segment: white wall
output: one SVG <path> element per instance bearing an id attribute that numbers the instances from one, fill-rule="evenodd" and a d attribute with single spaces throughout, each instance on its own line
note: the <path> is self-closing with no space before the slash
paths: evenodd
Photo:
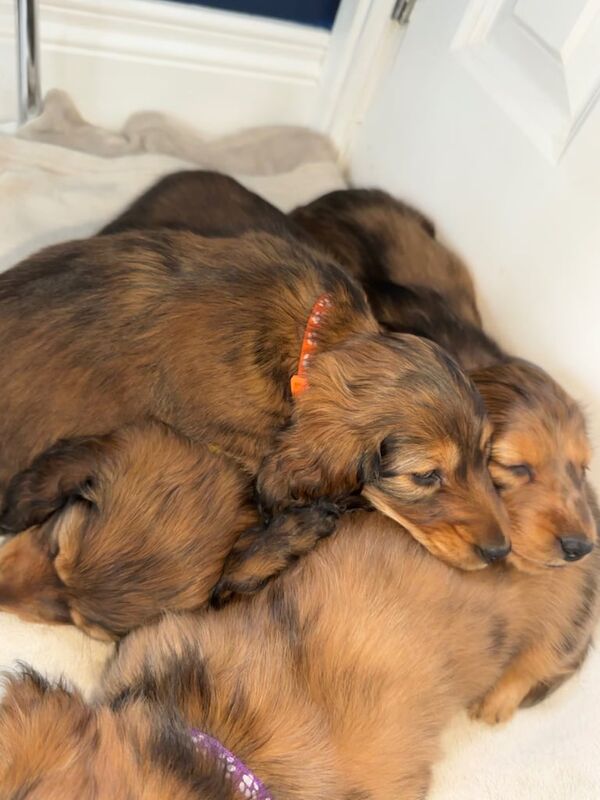
<path id="1" fill-rule="evenodd" d="M 475 80 L 450 46 L 467 10 L 467 0 L 419 0 L 394 64 L 378 90 L 349 152 L 352 181 L 358 185 L 379 185 L 430 213 L 443 237 L 465 258 L 475 274 L 486 326 L 508 350 L 539 363 L 555 377 L 588 409 L 596 451 L 600 449 L 600 109 L 596 103 L 558 164 L 553 164 L 533 143 L 526 126 L 518 125 L 482 82 Z M 600 488 L 600 460 L 596 454 L 594 482 Z M 536 106 L 529 110 L 535 123 Z"/>

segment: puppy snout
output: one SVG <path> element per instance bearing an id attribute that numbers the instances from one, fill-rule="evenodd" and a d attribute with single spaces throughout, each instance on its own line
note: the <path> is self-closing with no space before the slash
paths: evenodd
<path id="1" fill-rule="evenodd" d="M 593 545 L 584 535 L 569 533 L 559 537 L 560 545 L 564 555 L 565 560 L 570 562 L 579 560 L 591 552 Z"/>
<path id="2" fill-rule="evenodd" d="M 493 545 L 482 547 L 476 547 L 476 550 L 481 558 L 490 565 L 507 557 L 511 550 L 511 545 L 509 541 L 505 543 L 500 545 Z"/>

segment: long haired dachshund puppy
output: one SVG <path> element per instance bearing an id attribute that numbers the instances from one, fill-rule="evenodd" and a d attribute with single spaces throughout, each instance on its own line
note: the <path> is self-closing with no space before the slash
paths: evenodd
<path id="1" fill-rule="evenodd" d="M 38 480 L 53 481 L 70 500 L 45 522 L 11 538 L 0 550 L 0 607 L 33 621 L 73 623 L 96 638 L 116 638 L 160 615 L 165 610 L 196 610 L 204 604 L 221 573 L 225 557 L 240 534 L 259 520 L 251 502 L 250 479 L 228 458 L 199 443 L 193 443 L 160 423 L 134 424 L 104 436 L 81 438 L 60 444 L 51 455 L 55 465 L 52 476 L 38 474 Z"/>
<path id="2" fill-rule="evenodd" d="M 117 217 L 98 232 L 104 234 L 120 233 L 129 230 L 146 230 L 163 228 L 192 231 L 207 237 L 229 237 L 252 231 L 260 231 L 277 235 L 290 233 L 295 229 L 288 216 L 258 195 L 245 188 L 234 179 L 224 174 L 201 170 L 191 170 L 178 172 L 165 176 L 145 192 Z"/>
<path id="3" fill-rule="evenodd" d="M 280 568 L 282 547 L 285 561 L 305 550 L 317 536 L 331 533 L 340 507 L 360 493 L 403 524 L 429 548 L 458 567 L 477 568 L 506 554 L 505 516 L 486 469 L 489 429 L 479 394 L 439 347 L 416 337 L 381 335 L 362 291 L 338 267 L 294 241 L 251 233 L 232 240 L 203 238 L 189 232 L 164 231 L 103 236 L 50 248 L 0 276 L 0 326 L 2 394 L 0 480 L 4 481 L 58 438 L 106 433 L 128 422 L 152 417 L 168 423 L 185 436 L 217 445 L 257 479 L 260 503 L 273 516 L 294 505 L 308 509 L 294 520 L 299 534 L 280 540 L 278 527 L 251 552 L 257 573 L 250 589 Z M 7 489 L 0 525 L 14 533 L 41 522 L 70 498 L 62 482 L 52 478 L 55 462 L 62 469 L 59 451 L 55 450 Z M 324 497 L 321 526 L 315 525 L 312 505 Z"/>
<path id="4" fill-rule="evenodd" d="M 481 319 L 476 302 L 473 281 L 464 263 L 453 253 L 436 239 L 434 224 L 417 210 L 397 200 L 385 192 L 372 189 L 352 189 L 332 192 L 292 212 L 289 218 L 297 229 L 301 229 L 308 238 L 323 250 L 329 252 L 368 292 L 372 284 L 390 283 L 409 286 L 416 289 L 434 290 L 440 295 L 451 312 L 466 322 L 476 326 L 480 325 Z"/>
<path id="5" fill-rule="evenodd" d="M 351 273 L 363 283 L 376 317 L 388 331 L 408 331 L 434 340 L 446 348 L 469 373 L 482 395 L 494 429 L 489 467 L 510 515 L 513 545 L 512 557 L 522 570 L 561 566 L 588 555 L 597 538 L 584 477 L 591 455 L 583 414 L 574 400 L 542 369 L 523 360 L 507 356 L 480 328 L 472 283 L 466 267 L 435 239 L 433 228 L 420 221 L 419 215 L 381 191 L 350 190 L 329 194 L 292 213 L 292 219 L 324 250 L 340 260 L 352 258 Z"/>
<path id="6" fill-rule="evenodd" d="M 535 665 L 549 683 L 580 656 L 598 613 L 598 553 L 568 570 L 548 571 L 536 577 L 519 572 L 508 582 L 502 564 L 482 573 L 467 574 L 450 569 L 423 550 L 392 521 L 380 515 L 360 513 L 343 517 L 338 532 L 252 599 L 232 602 L 223 611 L 169 616 L 126 637 L 108 670 L 98 704 L 87 707 L 77 695 L 28 673 L 10 682 L 0 710 L 0 796 L 10 798 L 26 795 L 33 800 L 69 800 L 93 794 L 100 800 L 117 797 L 233 800 L 237 798 L 307 800 L 365 798 L 372 800 L 420 800 L 426 796 L 432 765 L 439 754 L 439 734 L 457 710 L 480 703 L 494 685 L 510 679 L 513 662 L 524 649 L 537 647 L 542 635 L 552 644 Z M 581 635 L 576 646 L 572 638 L 574 623 Z M 521 684 L 514 692 L 523 696 L 529 689 Z"/>
<path id="7" fill-rule="evenodd" d="M 464 369 L 469 370 L 484 398 L 495 427 L 491 471 L 509 510 L 513 529 L 524 532 L 514 553 L 522 568 L 564 564 L 586 554 L 596 538 L 585 488 L 580 480 L 591 455 L 583 417 L 575 402 L 540 367 L 509 357 L 481 328 L 472 279 L 465 265 L 435 238 L 434 225 L 419 212 L 379 190 L 352 190 L 329 193 L 288 216 L 290 234 L 304 237 L 339 261 L 364 287 L 377 320 L 389 332 L 407 332 L 433 340 L 452 353 Z M 183 225 L 206 235 L 219 230 L 219 206 L 232 212 L 220 224 L 269 230 L 281 230 L 282 213 L 226 176 L 197 171 L 174 174 L 160 182 L 112 224 L 115 230 L 127 225 L 142 227 Z M 244 209 L 236 215 L 232 209 Z"/>
<path id="8" fill-rule="evenodd" d="M 450 352 L 459 352 L 462 368 L 480 367 L 498 360 L 502 355 L 500 348 L 481 330 L 473 283 L 468 270 L 458 258 L 436 240 L 433 224 L 416 210 L 378 190 L 354 190 L 333 192 L 287 215 L 227 175 L 203 170 L 176 172 L 162 178 L 98 233 L 105 234 L 134 230 L 172 229 L 193 231 L 203 236 L 235 236 L 250 231 L 259 231 L 298 238 L 330 253 L 364 287 L 377 320 L 385 330 L 401 330 L 432 339 Z"/>

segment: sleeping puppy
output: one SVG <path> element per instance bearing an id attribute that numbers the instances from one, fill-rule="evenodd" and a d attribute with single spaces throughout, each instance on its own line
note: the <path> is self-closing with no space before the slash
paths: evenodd
<path id="1" fill-rule="evenodd" d="M 56 486 L 68 501 L 46 521 L 9 540 L 0 550 L 0 608 L 37 622 L 72 622 L 92 636 L 105 639 L 115 638 L 159 616 L 165 610 L 196 610 L 204 604 L 221 573 L 225 557 L 240 534 L 259 520 L 251 501 L 250 479 L 230 459 L 199 443 L 193 443 L 161 423 L 132 424 L 104 436 L 81 438 L 60 445 L 54 450 Z"/>
<path id="2" fill-rule="evenodd" d="M 333 192 L 287 215 L 227 175 L 203 170 L 175 172 L 159 180 L 100 231 L 100 235 L 126 231 L 167 229 L 188 230 L 207 237 L 234 236 L 250 231 L 259 231 L 293 237 L 327 251 L 364 287 L 377 319 L 385 330 L 400 330 L 431 338 L 450 352 L 459 352 L 462 368 L 480 367 L 503 356 L 500 348 L 481 330 L 473 283 L 467 269 L 457 257 L 437 241 L 433 224 L 419 212 L 378 190 L 354 190 Z"/>
<path id="3" fill-rule="evenodd" d="M 500 348 L 482 329 L 473 281 L 465 264 L 436 238 L 434 224 L 416 210 L 380 190 L 370 189 L 350 189 L 330 193 L 292 211 L 289 217 L 295 231 L 302 231 L 305 239 L 338 261 L 364 288 L 376 317 L 385 330 L 394 331 L 402 330 L 434 340 L 454 356 L 466 371 L 493 364 L 506 356 Z"/>
<path id="4" fill-rule="evenodd" d="M 0 372 L 4 407 L 0 419 L 0 481 L 4 483 L 59 438 L 106 433 L 132 421 L 156 417 L 193 440 L 213 443 L 256 479 L 259 501 L 269 521 L 291 507 L 298 536 L 284 550 L 284 561 L 305 551 L 319 536 L 331 533 L 338 514 L 361 495 L 399 521 L 441 558 L 466 569 L 479 568 L 509 552 L 505 515 L 486 468 L 490 430 L 479 395 L 450 358 L 435 345 L 412 336 L 381 335 L 361 289 L 334 264 L 294 240 L 251 232 L 234 239 L 208 239 L 186 232 L 160 230 L 98 237 L 51 247 L 0 276 Z M 63 465 L 58 448 L 7 489 L 0 526 L 14 533 L 41 522 L 69 499 L 60 476 Z M 253 550 L 253 581 L 244 576 L 242 589 L 251 589 L 281 567 L 278 525 Z M 320 502 L 321 524 L 315 525 L 314 503 Z"/>
<path id="5" fill-rule="evenodd" d="M 251 230 L 293 237 L 328 251 L 364 288 L 376 317 L 385 330 L 401 330 L 432 339 L 449 351 L 460 355 L 461 364 L 466 370 L 499 360 L 503 352 L 481 329 L 472 279 L 463 263 L 435 239 L 433 224 L 419 212 L 382 192 L 374 190 L 355 190 L 334 192 L 286 215 L 274 206 L 227 175 L 203 170 L 193 170 L 173 173 L 159 180 L 98 233 L 102 235 L 132 230 L 152 230 L 163 229 L 187 230 L 209 237 L 236 236 Z M 381 249 L 384 238 L 382 230 L 402 246 Z M 373 217 L 372 234 L 364 217 Z M 382 216 L 385 224 L 375 224 Z M 354 224 L 360 212 L 359 224 Z"/>
<path id="6" fill-rule="evenodd" d="M 482 395 L 494 428 L 490 469 L 509 514 L 514 539 L 518 535 L 511 557 L 522 569 L 535 570 L 564 565 L 588 555 L 597 539 L 584 476 L 592 454 L 583 415 L 575 401 L 542 369 L 523 360 L 505 355 L 499 346 L 480 329 L 472 281 L 465 266 L 434 238 L 433 226 L 382 191 L 351 190 L 329 194 L 293 212 L 291 217 L 323 251 L 338 258 L 352 258 L 351 273 L 363 283 L 376 316 L 386 330 L 411 332 L 441 343 L 469 373 Z"/>
<path id="7" fill-rule="evenodd" d="M 230 603 L 223 611 L 172 615 L 125 638 L 106 674 L 97 704 L 87 707 L 78 695 L 29 673 L 11 680 L 0 710 L 0 796 L 15 797 L 26 791 L 31 800 L 69 800 L 94 794 L 99 800 L 117 797 L 233 800 L 237 798 L 307 800 L 356 798 L 422 800 L 426 795 L 443 728 L 459 709 L 476 705 L 499 683 L 510 678 L 514 654 L 537 647 L 541 633 L 555 645 L 537 665 L 545 680 L 552 681 L 580 651 L 565 652 L 577 616 L 582 645 L 598 617 L 599 553 L 567 570 L 548 571 L 539 577 L 515 572 L 515 579 L 507 582 L 503 565 L 496 565 L 483 574 L 458 572 L 433 559 L 393 522 L 379 514 L 359 513 L 342 518 L 338 532 L 255 597 Z"/>
<path id="8" fill-rule="evenodd" d="M 586 555 L 596 538 L 582 476 L 591 456 L 582 411 L 557 383 L 538 367 L 507 355 L 481 328 L 472 279 L 465 265 L 435 238 L 435 227 L 425 216 L 382 191 L 355 189 L 330 193 L 293 212 L 288 218 L 290 234 L 308 240 L 335 259 L 364 287 L 375 316 L 385 331 L 410 333 L 433 340 L 449 351 L 470 374 L 481 392 L 494 425 L 493 451 L 490 468 L 510 514 L 513 530 L 526 532 L 513 556 L 525 570 L 566 564 Z M 244 209 L 237 217 L 232 212 L 224 224 L 278 231 L 283 224 L 281 212 L 227 176 L 197 171 L 175 174 L 161 181 L 112 224 L 116 230 L 128 225 L 143 227 L 183 225 L 208 236 L 219 230 L 217 207 Z"/>
<path id="9" fill-rule="evenodd" d="M 206 237 L 231 237 L 255 230 L 276 235 L 287 235 L 295 229 L 288 216 L 258 195 L 245 188 L 234 179 L 221 173 L 201 170 L 191 170 L 173 173 L 159 180 L 99 232 L 100 235 L 118 233 L 129 230 L 147 230 L 163 228 L 193 231 Z"/>
<path id="10" fill-rule="evenodd" d="M 290 213 L 290 222 L 321 249 L 333 255 L 366 290 L 369 295 L 370 284 L 389 283 L 437 292 L 450 312 L 465 322 L 480 327 L 481 319 L 477 306 L 473 281 L 466 267 L 458 257 L 436 239 L 434 224 L 418 211 L 382 191 L 374 189 L 351 189 L 332 192 Z"/>

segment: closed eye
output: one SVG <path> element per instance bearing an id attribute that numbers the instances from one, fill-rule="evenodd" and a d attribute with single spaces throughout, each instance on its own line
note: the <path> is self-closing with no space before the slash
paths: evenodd
<path id="1" fill-rule="evenodd" d="M 433 487 L 441 484 L 442 478 L 441 474 L 439 470 L 430 470 L 430 471 L 419 473 L 417 472 L 411 473 L 411 478 L 415 484 L 425 487 Z"/>
<path id="2" fill-rule="evenodd" d="M 511 473 L 516 477 L 521 478 L 526 478 L 528 481 L 532 481 L 534 476 L 532 467 L 527 464 L 503 464 L 497 461 L 493 460 L 493 464 Z"/>

